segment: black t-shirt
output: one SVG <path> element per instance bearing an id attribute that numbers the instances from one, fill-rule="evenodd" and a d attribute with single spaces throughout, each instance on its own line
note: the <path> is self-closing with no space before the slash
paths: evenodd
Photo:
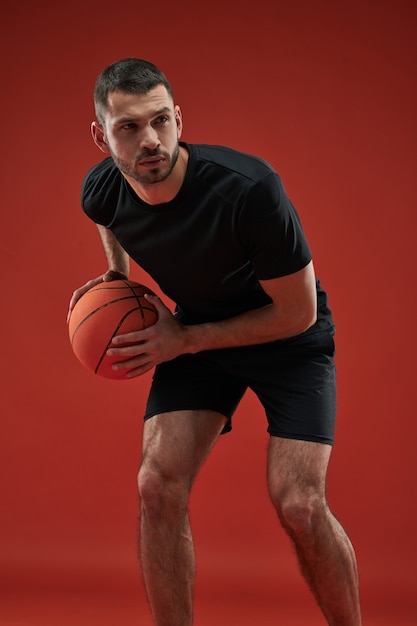
<path id="1" fill-rule="evenodd" d="M 149 205 L 140 199 L 118 170 L 110 157 L 93 167 L 84 178 L 82 189 L 82 208 L 93 221 L 110 229 L 131 258 L 157 282 L 163 292 L 177 304 L 177 314 L 185 324 L 224 319 L 272 302 L 258 282 L 291 274 L 305 267 L 311 261 L 311 253 L 296 211 L 287 196 L 280 178 L 270 165 L 261 159 L 224 147 L 181 143 L 190 152 L 186 175 L 180 191 L 172 201 L 158 205 Z M 318 283 L 319 315 L 330 323 L 330 314 L 326 305 L 326 297 Z"/>

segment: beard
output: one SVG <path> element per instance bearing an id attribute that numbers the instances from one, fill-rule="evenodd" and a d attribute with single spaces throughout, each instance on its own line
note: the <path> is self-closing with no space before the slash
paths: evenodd
<path id="1" fill-rule="evenodd" d="M 124 174 L 143 186 L 151 185 L 162 182 L 169 177 L 177 162 L 179 154 L 179 146 L 178 141 L 172 153 L 172 154 L 159 149 L 153 150 L 145 150 L 135 158 L 133 165 L 119 158 L 111 151 L 112 158 L 117 168 Z M 155 168 L 148 169 L 146 172 L 140 172 L 136 170 L 139 163 L 147 158 L 156 156 L 162 156 L 165 161 L 161 164 L 155 165 Z"/>

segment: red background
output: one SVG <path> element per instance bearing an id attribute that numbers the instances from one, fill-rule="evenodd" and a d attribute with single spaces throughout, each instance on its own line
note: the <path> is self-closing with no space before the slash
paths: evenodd
<path id="1" fill-rule="evenodd" d="M 1 47 L 2 226 L 0 236 L 2 360 L 1 367 L 1 589 L 0 624 L 78 626 L 150 624 L 135 556 L 137 502 L 136 471 L 140 461 L 141 419 L 150 378 L 119 382 L 100 379 L 82 369 L 71 352 L 64 318 L 71 291 L 106 268 L 95 228 L 79 209 L 79 189 L 84 172 L 102 157 L 89 137 L 94 79 L 104 66 L 124 56 L 139 56 L 153 61 L 167 73 L 183 111 L 186 141 L 224 144 L 265 157 L 276 167 L 298 209 L 314 253 L 316 270 L 329 294 L 338 329 L 339 420 L 329 479 L 329 499 L 356 546 L 360 568 L 365 625 L 417 625 L 415 465 L 416 418 L 415 329 L 416 26 L 416 2 L 404 0 L 333 2 L 329 0 L 194 2 L 71 1 L 30 3 L 26 1 L 3 8 Z M 299 575 L 289 543 L 278 526 L 266 494 L 264 471 L 267 438 L 263 413 L 249 394 L 236 414 L 234 432 L 221 439 L 201 475 L 193 495 L 192 512 L 199 562 L 196 595 L 196 624 L 285 624 L 316 626 L 325 624 Z M 153 285 L 138 268 L 131 277 Z"/>

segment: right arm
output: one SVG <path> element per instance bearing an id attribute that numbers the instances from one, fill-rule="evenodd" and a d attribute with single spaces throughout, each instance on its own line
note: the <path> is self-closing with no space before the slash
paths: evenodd
<path id="1" fill-rule="evenodd" d="M 105 275 L 110 272 L 122 274 L 124 278 L 127 278 L 129 274 L 129 256 L 121 246 L 112 232 L 104 226 L 97 224 L 97 226 L 102 243 L 108 266 L 108 271 Z"/>
<path id="2" fill-rule="evenodd" d="M 77 301 L 90 289 L 100 283 L 120 279 L 127 279 L 129 274 L 129 257 L 110 230 L 101 225 L 97 225 L 99 233 L 102 243 L 108 266 L 108 270 L 103 274 L 96 278 L 90 280 L 82 286 L 74 291 L 70 301 L 67 319 L 68 320 Z"/>

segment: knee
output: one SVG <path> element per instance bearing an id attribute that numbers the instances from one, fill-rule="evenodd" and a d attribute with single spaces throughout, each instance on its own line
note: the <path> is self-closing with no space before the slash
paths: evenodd
<path id="1" fill-rule="evenodd" d="M 322 519 L 325 514 L 327 507 L 325 499 L 323 496 L 314 491 L 301 491 L 293 490 L 277 498 L 271 497 L 282 525 L 290 535 L 300 537 L 306 537 L 313 536 Z"/>
<path id="2" fill-rule="evenodd" d="M 183 511 L 187 509 L 189 493 L 186 487 L 180 479 L 173 474 L 166 473 L 157 467 L 153 467 L 148 464 L 143 464 L 140 469 L 138 476 L 138 487 L 142 510 L 145 512 L 148 518 L 156 519 L 169 516 L 181 515 Z"/>
<path id="3" fill-rule="evenodd" d="M 147 506 L 151 506 L 153 502 L 159 501 L 163 496 L 164 486 L 164 482 L 162 477 L 158 471 L 152 470 L 144 465 L 142 465 L 138 474 L 138 489 L 141 503 Z"/>

